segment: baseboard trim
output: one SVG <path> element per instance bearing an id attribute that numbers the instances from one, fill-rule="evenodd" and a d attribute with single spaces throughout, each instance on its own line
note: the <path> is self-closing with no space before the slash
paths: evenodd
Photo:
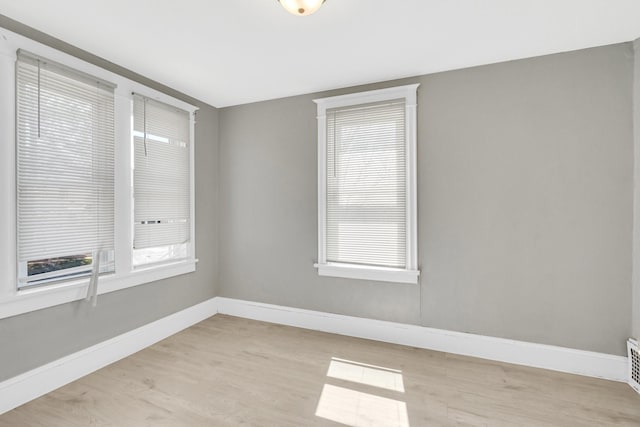
<path id="1" fill-rule="evenodd" d="M 217 297 L 218 313 L 326 332 L 398 344 L 509 363 L 622 382 L 627 382 L 627 357 L 581 350 L 444 330 L 412 325 L 335 314 L 227 298 Z"/>
<path id="2" fill-rule="evenodd" d="M 220 297 L 216 297 L 156 321 L 9 379 L 0 383 L 0 414 L 17 407 L 139 351 L 218 313 L 325 332 L 392 343 L 509 363 L 623 382 L 627 381 L 627 357 L 540 344 L 457 332 L 377 320 Z"/>
<path id="3" fill-rule="evenodd" d="M 0 383 L 0 414 L 8 411 L 128 356 L 212 316 L 217 313 L 217 298 L 213 298 L 123 334 L 4 381 Z"/>

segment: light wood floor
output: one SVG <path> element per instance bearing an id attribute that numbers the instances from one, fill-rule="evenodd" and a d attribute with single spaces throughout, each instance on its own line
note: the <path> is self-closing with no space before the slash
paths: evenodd
<path id="1" fill-rule="evenodd" d="M 138 353 L 1 416 L 1 427 L 34 426 L 56 427 L 93 426 L 361 426 L 408 427 L 461 425 L 484 426 L 615 426 L 619 425 L 640 426 L 640 397 L 625 384 L 576 376 L 294 328 L 217 315 Z"/>

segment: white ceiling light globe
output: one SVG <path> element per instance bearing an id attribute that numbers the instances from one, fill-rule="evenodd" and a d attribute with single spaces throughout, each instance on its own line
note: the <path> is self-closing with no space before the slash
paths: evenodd
<path id="1" fill-rule="evenodd" d="M 292 14 L 299 16 L 306 16 L 314 13 L 321 7 L 325 0 L 278 0 L 281 5 L 288 11 Z"/>

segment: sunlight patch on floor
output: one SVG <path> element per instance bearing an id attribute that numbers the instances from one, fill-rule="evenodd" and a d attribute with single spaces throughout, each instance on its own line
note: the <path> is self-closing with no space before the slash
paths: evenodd
<path id="1" fill-rule="evenodd" d="M 391 369 L 337 358 L 332 358 L 327 375 L 328 377 L 386 389 L 399 392 L 405 392 L 401 371 Z"/>
<path id="2" fill-rule="evenodd" d="M 316 412 L 317 416 L 353 427 L 409 427 L 407 408 L 405 402 L 335 386 L 325 383 Z"/>

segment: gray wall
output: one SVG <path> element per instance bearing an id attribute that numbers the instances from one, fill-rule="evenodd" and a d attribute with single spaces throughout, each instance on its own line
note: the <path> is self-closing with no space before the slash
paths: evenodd
<path id="1" fill-rule="evenodd" d="M 218 295 L 339 313 L 620 354 L 631 327 L 632 139 L 632 45 L 625 44 L 412 78 L 399 81 L 302 96 L 218 110 L 0 15 L 0 26 L 29 37 L 199 106 L 196 130 L 196 223 L 198 267 L 195 273 L 100 296 L 97 309 L 77 302 L 0 320 L 0 381 Z M 419 82 L 419 246 L 422 275 L 420 286 L 318 277 L 312 265 L 317 256 L 316 129 L 314 98 L 373 88 Z"/>
<path id="2" fill-rule="evenodd" d="M 197 272 L 100 296 L 95 310 L 83 302 L 75 302 L 0 320 L 0 381 L 118 335 L 213 297 L 217 294 L 218 250 L 217 237 L 218 189 L 217 165 L 218 149 L 218 110 L 152 81 L 36 31 L 0 15 L 0 26 L 21 34 L 147 85 L 198 106 L 195 140 L 196 174 L 196 256 L 201 260 L 197 265 Z"/>
<path id="3" fill-rule="evenodd" d="M 632 95 L 633 47 L 629 43 L 424 76 L 386 83 L 220 109 L 220 292 L 222 296 L 427 326 L 623 355 L 631 324 L 631 269 L 633 181 Z M 420 83 L 418 106 L 419 261 L 422 273 L 420 286 L 319 277 L 312 265 L 317 256 L 317 182 L 316 127 L 314 98 L 399 84 Z"/>

